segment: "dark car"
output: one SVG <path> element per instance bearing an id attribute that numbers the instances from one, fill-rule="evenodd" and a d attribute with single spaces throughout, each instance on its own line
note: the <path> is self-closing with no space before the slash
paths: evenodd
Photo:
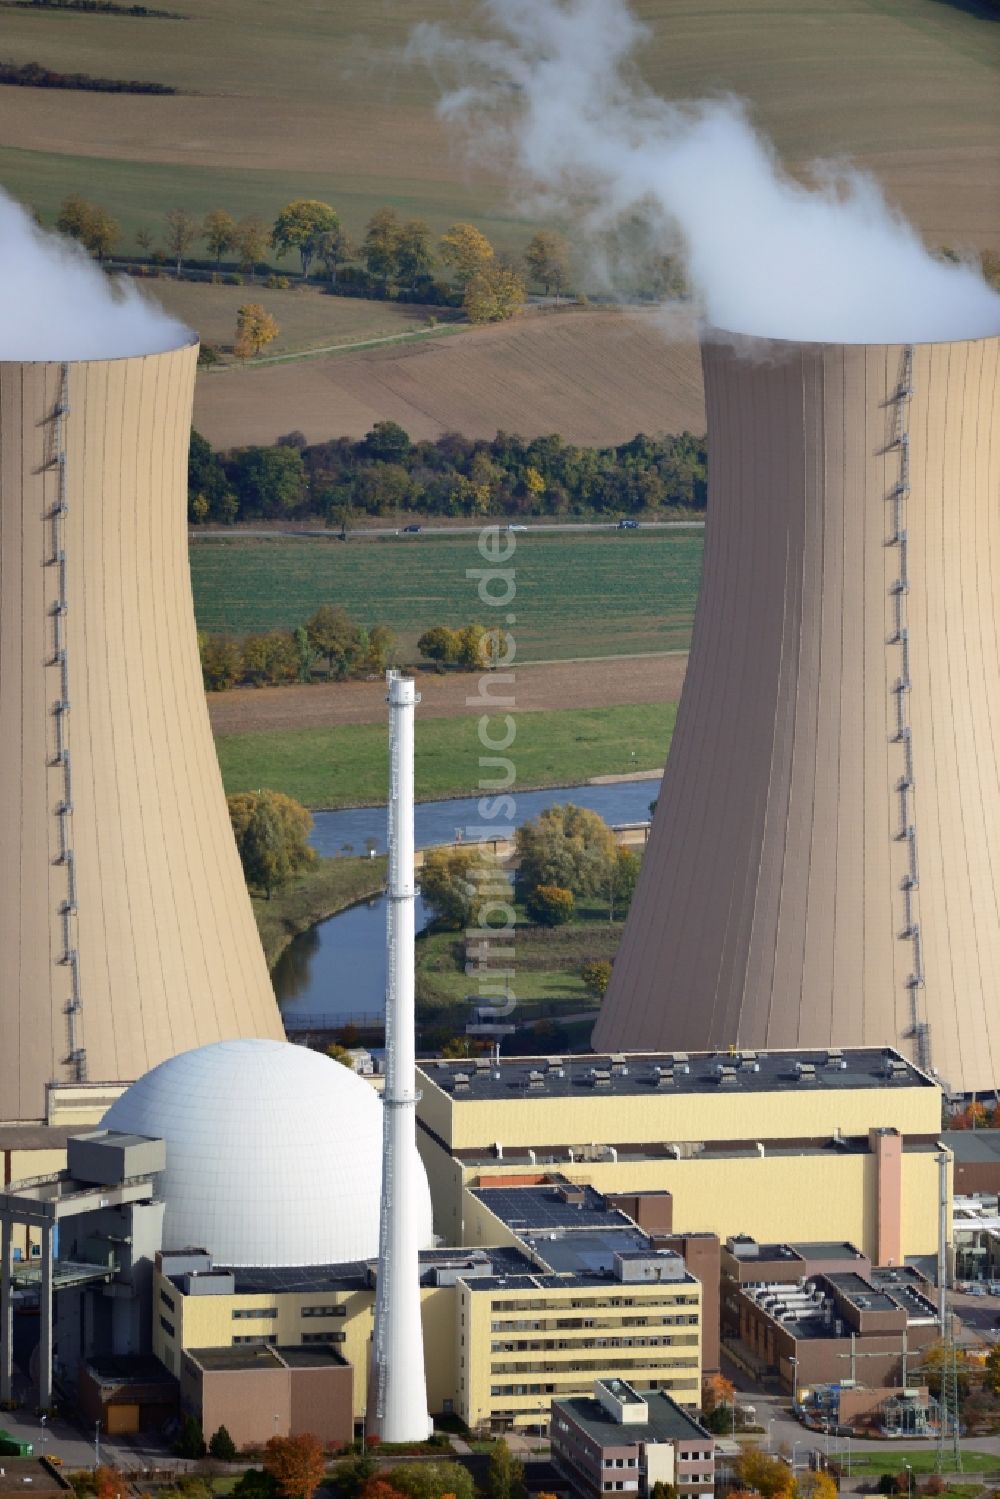
<path id="1" fill-rule="evenodd" d="M 419 524 L 411 524 L 402 528 L 403 534 L 415 534 L 420 532 L 422 528 Z"/>
<path id="2" fill-rule="evenodd" d="M 625 518 L 618 520 L 617 529 L 622 530 L 639 528 L 639 524 L 638 520 Z"/>

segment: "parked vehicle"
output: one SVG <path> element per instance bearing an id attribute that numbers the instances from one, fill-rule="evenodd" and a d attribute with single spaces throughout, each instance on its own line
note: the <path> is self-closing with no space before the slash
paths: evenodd
<path id="1" fill-rule="evenodd" d="M 639 529 L 639 523 L 637 520 L 629 518 L 623 518 L 618 521 L 617 526 L 617 530 Z"/>
<path id="2" fill-rule="evenodd" d="M 410 524 L 402 528 L 402 534 L 415 534 L 421 532 L 422 528 L 420 524 Z"/>
<path id="3" fill-rule="evenodd" d="M 505 529 L 509 532 L 523 532 L 527 530 L 527 527 L 523 524 L 509 523 Z"/>

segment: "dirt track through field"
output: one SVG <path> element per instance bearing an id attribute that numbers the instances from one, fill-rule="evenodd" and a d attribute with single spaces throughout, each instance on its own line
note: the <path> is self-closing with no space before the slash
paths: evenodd
<path id="1" fill-rule="evenodd" d="M 344 435 L 360 439 L 379 420 L 395 420 L 415 439 L 434 438 L 449 430 L 484 439 L 503 429 L 529 437 L 557 432 L 570 443 L 601 446 L 627 441 L 638 432 L 704 432 L 705 419 L 700 360 L 689 320 L 645 312 L 569 310 L 528 315 L 511 323 L 418 342 L 255 369 L 207 372 L 198 379 L 194 426 L 218 448 L 265 442 L 291 430 L 300 430 L 313 442 Z"/>
<path id="2" fill-rule="evenodd" d="M 514 686 L 492 682 L 491 697 L 514 697 L 514 712 L 582 708 L 678 701 L 687 665 L 686 653 L 643 657 L 615 657 L 583 662 L 538 663 L 516 668 Z M 258 731 L 320 728 L 383 721 L 386 711 L 383 681 L 235 689 L 208 697 L 212 729 L 218 735 Z M 479 711 L 476 700 L 471 707 L 466 699 L 477 694 L 479 678 L 471 674 L 438 675 L 423 672 L 418 678 L 421 716 L 432 718 L 456 717 Z"/>

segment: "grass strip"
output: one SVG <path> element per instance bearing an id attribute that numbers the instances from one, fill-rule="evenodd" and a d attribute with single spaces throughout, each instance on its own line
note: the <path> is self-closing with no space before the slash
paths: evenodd
<path id="1" fill-rule="evenodd" d="M 851 1451 L 850 1468 L 852 1475 L 891 1473 L 902 1473 L 908 1465 L 916 1475 L 936 1473 L 937 1454 L 936 1445 L 918 1449 L 883 1451 L 868 1453 L 859 1450 L 856 1442 Z M 962 1450 L 963 1471 L 970 1473 L 1000 1472 L 1000 1454 Z M 846 1472 L 847 1459 L 841 1454 L 837 1460 L 842 1461 Z"/>
<path id="2" fill-rule="evenodd" d="M 379 804 L 385 800 L 387 780 L 387 730 L 382 724 L 355 724 L 334 728 L 228 734 L 215 741 L 227 793 L 265 788 L 281 791 L 314 809 Z M 515 739 L 504 753 L 513 761 L 517 777 L 512 791 L 580 784 L 597 775 L 648 771 L 664 765 L 676 716 L 675 703 L 531 712 L 515 716 Z M 476 794 L 482 776 L 495 782 L 498 773 L 494 762 L 480 772 L 480 755 L 495 758 L 499 751 L 484 750 L 478 736 L 478 717 L 418 721 L 415 758 L 415 782 L 417 799 L 433 799 Z M 488 730 L 500 744 L 505 736 L 504 714 L 492 719 Z"/>

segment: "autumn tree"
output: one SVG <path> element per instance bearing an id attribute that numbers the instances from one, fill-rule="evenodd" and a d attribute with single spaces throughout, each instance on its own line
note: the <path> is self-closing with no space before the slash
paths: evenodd
<path id="1" fill-rule="evenodd" d="M 128 1485 L 122 1473 L 117 1469 L 111 1466 L 99 1466 L 93 1474 L 94 1484 L 93 1491 L 96 1499 L 119 1499 L 127 1491 Z"/>
<path id="2" fill-rule="evenodd" d="M 314 820 L 305 807 L 282 793 L 263 790 L 255 793 L 234 793 L 227 798 L 230 817 L 247 884 L 263 891 L 268 899 L 294 875 L 311 866 L 317 858 L 307 840 Z"/>
<path id="3" fill-rule="evenodd" d="M 401 227 L 398 217 L 394 209 L 387 207 L 376 211 L 368 222 L 362 246 L 362 253 L 368 272 L 386 286 L 397 272 L 397 256 Z"/>
<path id="4" fill-rule="evenodd" d="M 567 804 L 548 807 L 534 820 L 525 823 L 516 831 L 515 838 L 519 864 L 518 881 L 528 891 L 539 885 L 557 885 L 582 896 L 599 894 L 605 886 L 608 870 L 616 854 L 616 844 L 610 828 L 596 812 Z"/>
<path id="5" fill-rule="evenodd" d="M 736 1477 L 741 1488 L 755 1491 L 763 1499 L 790 1499 L 794 1492 L 794 1480 L 791 1468 L 778 1457 L 771 1456 L 750 1445 L 744 1445 L 735 1465 Z"/>
<path id="6" fill-rule="evenodd" d="M 303 277 L 308 276 L 310 266 L 316 255 L 320 236 L 336 231 L 339 227 L 339 216 L 332 206 L 315 199 L 299 199 L 291 202 L 282 209 L 274 223 L 271 233 L 271 245 L 281 257 L 293 249 L 299 252 Z"/>
<path id="7" fill-rule="evenodd" d="M 264 259 L 269 242 L 269 232 L 263 220 L 258 215 L 249 215 L 238 221 L 235 232 L 234 247 L 241 268 L 250 275 L 251 283 L 255 280 L 257 267 Z"/>
<path id="8" fill-rule="evenodd" d="M 439 925 L 449 929 L 459 930 L 476 925 L 478 908 L 481 903 L 479 884 L 475 878 L 476 849 L 437 847 L 426 850 L 419 880 L 422 900 L 432 910 Z"/>
<path id="9" fill-rule="evenodd" d="M 140 228 L 135 235 L 135 242 L 138 249 L 143 256 L 148 258 L 151 255 L 153 246 L 153 237 L 151 231 L 145 228 Z"/>
<path id="10" fill-rule="evenodd" d="M 571 890 L 556 885 L 543 883 L 535 886 L 530 890 L 525 903 L 527 913 L 535 921 L 544 926 L 555 926 L 567 923 L 573 919 L 575 908 L 575 898 Z"/>
<path id="11" fill-rule="evenodd" d="M 495 259 L 485 263 L 472 277 L 466 286 L 463 301 L 463 311 L 470 322 L 477 324 L 508 320 L 519 312 L 524 302 L 525 290 L 523 280 L 518 272 Z"/>
<path id="12" fill-rule="evenodd" d="M 198 641 L 205 691 L 221 691 L 232 687 L 240 678 L 242 670 L 242 654 L 239 644 L 229 637 L 199 633 Z"/>
<path id="13" fill-rule="evenodd" d="M 418 638 L 417 645 L 419 653 L 427 659 L 446 664 L 457 664 L 461 650 L 461 641 L 458 631 L 443 625 L 437 625 L 426 631 Z"/>
<path id="14" fill-rule="evenodd" d="M 86 201 L 80 194 L 73 194 L 64 199 L 55 227 L 62 233 L 77 240 L 87 251 L 101 261 L 111 253 L 120 235 L 119 225 L 104 208 Z"/>
<path id="15" fill-rule="evenodd" d="M 434 254 L 430 231 L 426 223 L 417 218 L 401 225 L 396 236 L 395 253 L 395 277 L 402 286 L 412 288 L 420 277 L 428 275 L 434 264 Z"/>
<path id="16" fill-rule="evenodd" d="M 732 1406 L 735 1394 L 735 1386 L 731 1381 L 721 1374 L 715 1374 L 703 1380 L 702 1391 L 702 1410 L 704 1414 L 709 1414 L 720 1404 Z"/>
<path id="17" fill-rule="evenodd" d="M 372 1476 L 364 1484 L 359 1491 L 360 1499 L 401 1499 L 400 1491 L 391 1484 L 384 1478 L 377 1476 Z"/>
<path id="18" fill-rule="evenodd" d="M 439 250 L 441 262 L 453 271 L 455 280 L 462 290 L 495 258 L 494 248 L 488 239 L 472 224 L 459 222 L 452 225 L 441 238 Z"/>
<path id="19" fill-rule="evenodd" d="M 367 644 L 357 626 L 352 622 L 343 606 L 321 605 L 306 622 L 305 627 L 309 643 L 317 654 L 326 658 L 330 675 L 343 678 L 363 663 Z"/>
<path id="20" fill-rule="evenodd" d="M 234 344 L 234 351 L 239 358 L 244 359 L 255 356 L 278 335 L 280 330 L 276 319 L 260 304 L 242 304 L 237 311 L 236 337 Z"/>
<path id="21" fill-rule="evenodd" d="M 242 679 L 252 685 L 279 684 L 296 680 L 299 674 L 299 659 L 294 640 L 290 633 L 280 630 L 264 633 L 253 633 L 244 637 L 242 644 Z"/>
<path id="22" fill-rule="evenodd" d="M 353 248 L 346 233 L 339 221 L 335 226 L 322 231 L 316 236 L 314 244 L 314 257 L 323 267 L 331 284 L 336 282 L 339 266 L 351 258 L 353 253 Z"/>
<path id="23" fill-rule="evenodd" d="M 202 229 L 197 219 L 185 209 L 179 207 L 170 209 L 165 213 L 166 233 L 165 240 L 168 252 L 174 258 L 177 275 L 181 274 L 183 262 L 188 252 L 197 239 L 201 237 Z"/>
<path id="24" fill-rule="evenodd" d="M 627 914 L 636 887 L 641 861 L 635 851 L 625 847 L 618 847 L 609 867 L 606 886 L 609 921 L 613 921 L 617 915 L 620 919 Z"/>
<path id="25" fill-rule="evenodd" d="M 567 288 L 570 276 L 570 246 L 561 234 L 551 231 L 540 231 L 529 243 L 524 253 L 524 259 L 534 279 L 543 286 L 545 296 L 553 289 L 557 297 Z"/>
<path id="26" fill-rule="evenodd" d="M 838 1490 L 836 1481 L 828 1472 L 820 1471 L 806 1471 L 796 1482 L 794 1486 L 794 1493 L 797 1499 L 838 1499 Z"/>
<path id="27" fill-rule="evenodd" d="M 210 253 L 214 257 L 217 269 L 221 263 L 221 256 L 236 245 L 237 233 L 237 224 L 235 218 L 225 209 L 213 209 L 205 217 L 202 228 L 202 236 Z"/>
<path id="28" fill-rule="evenodd" d="M 603 998 L 611 979 L 612 971 L 612 963 L 606 960 L 592 959 L 583 964 L 580 971 L 580 975 L 588 990 L 597 998 Z"/>
<path id="29" fill-rule="evenodd" d="M 263 1463 L 264 1469 L 275 1481 L 280 1499 L 310 1499 L 325 1477 L 326 1461 L 323 1446 L 317 1437 L 308 1432 L 287 1437 L 273 1436 L 266 1444 Z"/>

